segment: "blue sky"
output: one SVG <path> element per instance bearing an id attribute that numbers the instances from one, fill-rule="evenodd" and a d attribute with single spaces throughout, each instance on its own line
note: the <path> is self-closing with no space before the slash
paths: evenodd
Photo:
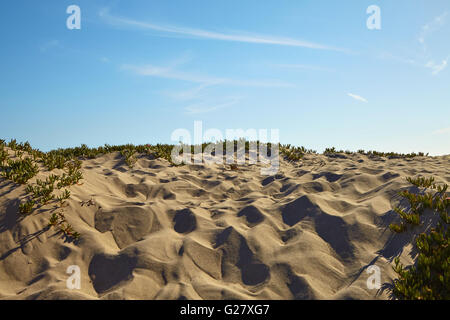
<path id="1" fill-rule="evenodd" d="M 304 146 L 320 151 L 329 146 L 353 150 L 359 149 L 402 152 L 423 151 L 436 155 L 450 154 L 450 6 L 449 0 L 419 1 L 369 1 L 359 0 L 337 1 L 277 1 L 233 0 L 159 1 L 43 0 L 39 1 L 5 0 L 0 5 L 0 108 L 2 117 L 0 135 L 4 139 L 17 138 L 43 150 L 86 144 L 96 146 L 106 144 L 171 142 L 171 133 L 178 128 L 193 130 L 194 120 L 202 120 L 204 129 L 279 129 L 281 142 Z M 375 4 L 381 8 L 381 30 L 370 30 L 366 27 L 367 7 Z M 68 30 L 66 8 L 73 3 L 81 8 L 81 30 Z"/>

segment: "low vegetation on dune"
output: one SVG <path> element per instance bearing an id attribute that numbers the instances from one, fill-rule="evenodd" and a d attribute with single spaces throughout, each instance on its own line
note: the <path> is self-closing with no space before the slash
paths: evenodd
<path id="1" fill-rule="evenodd" d="M 399 278 L 394 281 L 393 294 L 397 299 L 444 300 L 450 299 L 450 247 L 449 212 L 450 198 L 447 191 L 448 185 L 439 185 L 435 183 L 434 178 L 408 178 L 408 181 L 419 189 L 420 193 L 416 194 L 406 190 L 399 194 L 409 202 L 409 209 L 397 207 L 395 210 L 401 218 L 401 224 L 390 224 L 391 230 L 398 233 L 405 232 L 408 228 L 414 228 L 424 223 L 420 219 L 426 211 L 440 217 L 438 224 L 427 232 L 419 234 L 415 240 L 415 245 L 418 252 L 416 264 L 406 268 L 400 263 L 399 258 L 395 259 L 394 269 Z"/>
<path id="2" fill-rule="evenodd" d="M 302 146 L 300 147 L 293 146 L 289 144 L 285 144 L 287 145 L 280 145 L 280 151 L 286 160 L 291 161 L 297 161 L 301 160 L 304 156 L 306 154 L 317 154 L 316 150 L 308 149 Z"/>
<path id="3" fill-rule="evenodd" d="M 15 139 L 6 144 L 4 140 L 0 140 L 0 176 L 16 183 L 26 185 L 24 200 L 19 205 L 19 213 L 23 215 L 29 215 L 36 209 L 47 205 L 53 202 L 57 202 L 62 209 L 65 204 L 65 200 L 70 199 L 70 192 L 67 188 L 80 182 L 83 178 L 81 170 L 81 161 L 75 157 L 65 156 L 62 153 L 54 152 L 45 153 L 31 147 L 29 143 L 17 143 Z M 54 226 L 69 239 L 78 240 L 81 236 L 78 232 L 74 231 L 72 226 L 64 219 L 59 219 L 55 221 L 55 215 L 53 215 L 49 222 L 49 226 Z M 52 174 L 44 180 L 36 179 L 34 183 L 29 181 L 40 172 L 40 167 L 47 168 L 49 172 L 58 169 L 64 170 L 61 175 Z"/>
<path id="4" fill-rule="evenodd" d="M 361 149 L 356 152 L 351 151 L 347 150 L 338 150 L 334 147 L 330 147 L 332 148 L 326 148 L 323 154 L 325 155 L 332 156 L 336 154 L 356 155 L 358 154 L 365 155 L 371 157 L 384 157 L 390 159 L 415 158 L 413 157 L 426 157 L 430 154 L 426 153 L 426 154 L 422 152 L 405 154 L 393 152 L 366 151 Z"/>

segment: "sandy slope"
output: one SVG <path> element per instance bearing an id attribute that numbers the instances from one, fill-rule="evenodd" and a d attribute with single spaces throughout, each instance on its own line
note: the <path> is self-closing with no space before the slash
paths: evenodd
<path id="1" fill-rule="evenodd" d="M 224 165 L 171 167 L 165 160 L 153 160 L 147 157 L 140 158 L 133 169 L 129 169 L 117 152 L 92 160 L 83 161 L 84 185 L 71 187 L 72 197 L 64 211 L 68 220 L 83 237 L 78 244 L 66 242 L 53 230 L 44 229 L 55 206 L 51 205 L 21 220 L 17 213 L 18 202 L 24 195 L 24 187 L 0 179 L 0 298 L 37 299 L 73 298 L 92 299 L 174 299 L 182 297 L 190 299 L 384 299 L 389 297 L 389 290 L 369 290 L 366 286 L 368 265 L 380 266 L 382 283 L 389 283 L 395 275 L 391 267 L 393 258 L 402 252 L 402 262 L 411 263 L 411 234 L 394 235 L 386 226 L 398 218 L 391 208 L 400 201 L 397 192 L 410 186 L 404 177 L 412 175 L 433 175 L 441 182 L 450 183 L 450 156 L 407 160 L 370 159 L 362 154 L 333 159 L 322 155 L 308 155 L 298 165 L 282 161 L 278 175 L 271 177 L 261 176 L 258 165 L 243 165 L 236 171 Z M 81 290 L 66 289 L 66 268 L 77 264 L 81 269 Z"/>

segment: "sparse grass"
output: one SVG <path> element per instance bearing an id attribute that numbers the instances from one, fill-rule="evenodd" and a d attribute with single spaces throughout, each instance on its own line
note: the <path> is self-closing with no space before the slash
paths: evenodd
<path id="1" fill-rule="evenodd" d="M 11 139 L 9 143 L 6 145 L 12 150 L 16 150 L 17 146 L 17 140 L 15 139 Z"/>
<path id="2" fill-rule="evenodd" d="M 13 181 L 20 184 L 26 184 L 28 180 L 36 176 L 39 171 L 38 167 L 29 157 L 24 159 L 20 159 L 16 160 L 8 159 L 2 161 L 2 166 L 0 166 L 0 176 Z M 1 156 L 4 157 L 4 154 Z"/>
<path id="3" fill-rule="evenodd" d="M 447 192 L 449 185 L 436 185 L 433 177 L 429 178 L 417 177 L 419 178 L 408 178 L 409 182 L 417 187 L 422 189 L 420 194 L 414 194 L 404 190 L 399 194 L 409 201 L 409 210 L 402 208 L 394 208 L 403 221 L 399 224 L 391 224 L 390 228 L 395 232 L 405 232 L 409 226 L 415 227 L 422 223 L 420 217 L 426 210 L 430 210 L 435 214 L 441 218 L 436 227 L 431 229 L 428 233 L 422 233 L 416 238 L 415 242 L 418 252 L 416 264 L 405 268 L 400 262 L 398 257 L 394 259 L 395 264 L 393 268 L 400 278 L 394 280 L 393 295 L 398 299 L 441 300 L 450 300 L 450 231 L 448 227 L 450 222 L 449 213 L 450 198 Z"/>
<path id="4" fill-rule="evenodd" d="M 322 153 L 325 155 L 331 156 L 337 154 L 342 154 L 353 155 L 358 154 L 365 155 L 371 157 L 384 157 L 390 159 L 399 159 L 419 157 L 426 157 L 430 154 L 426 153 L 426 154 L 422 152 L 405 154 L 392 152 L 367 151 L 361 149 L 356 152 L 355 152 L 348 150 L 338 150 L 334 147 L 330 147 L 332 148 L 326 148 L 324 152 Z"/>
<path id="5" fill-rule="evenodd" d="M 31 213 L 35 204 L 35 200 L 31 199 L 23 203 L 19 204 L 19 212 L 23 214 L 27 214 Z"/>
<path id="6" fill-rule="evenodd" d="M 54 212 L 50 218 L 49 221 L 48 226 L 51 227 L 56 227 L 60 222 L 61 218 L 64 218 L 64 216 L 62 212 Z"/>
<path id="7" fill-rule="evenodd" d="M 60 232 L 61 232 L 68 238 L 74 240 L 79 240 L 81 236 L 81 234 L 75 231 L 72 226 L 68 223 L 67 222 L 63 211 L 61 209 L 61 211 L 53 213 L 49 220 L 48 226 L 58 228 Z"/>
<path id="8" fill-rule="evenodd" d="M 29 143 L 19 143 L 13 138 L 7 145 L 4 140 L 0 140 L 0 176 L 18 183 L 25 184 L 32 178 L 38 174 L 39 168 L 35 162 L 41 161 L 50 171 L 57 168 L 66 170 L 61 176 L 52 174 L 44 180 L 37 179 L 34 185 L 28 184 L 25 190 L 28 195 L 25 201 L 19 204 L 19 213 L 26 215 L 30 214 L 38 206 L 44 206 L 56 199 L 62 208 L 66 200 L 70 198 L 70 191 L 66 189 L 56 197 L 54 193 L 56 183 L 56 188 L 59 189 L 76 184 L 83 178 L 81 171 L 81 161 L 70 154 L 63 151 L 52 151 L 48 153 L 44 153 L 31 147 Z M 78 232 L 74 231 L 72 226 L 68 224 L 62 224 L 65 220 L 64 218 L 61 223 L 61 231 L 68 237 L 77 240 L 81 236 Z M 56 216 L 59 219 L 64 216 L 52 214 L 48 225 L 53 225 L 57 224 Z M 15 159 L 11 159 L 7 150 L 5 150 L 5 145 L 14 152 Z M 83 146 L 80 150 L 86 150 Z"/>
<path id="9" fill-rule="evenodd" d="M 36 181 L 36 185 L 27 185 L 26 192 L 30 195 L 32 200 L 42 205 L 46 205 L 51 201 L 55 199 L 54 190 L 55 192 L 55 182 L 56 184 L 56 189 L 61 189 L 78 183 L 82 178 L 82 174 L 79 169 L 80 165 L 80 162 L 68 162 L 67 164 L 66 171 L 60 176 L 51 174 L 45 181 L 38 179 Z M 63 193 L 56 198 L 62 205 L 65 200 L 69 199 L 70 195 L 70 190 L 65 189 Z M 29 212 L 24 212 L 20 211 L 23 213 L 31 213 Z"/>
<path id="10" fill-rule="evenodd" d="M 338 151 L 334 148 L 336 147 L 332 147 L 330 148 L 326 148 L 324 152 L 322 153 L 325 155 L 339 153 L 343 153 L 343 151 Z"/>
<path id="11" fill-rule="evenodd" d="M 57 188 L 59 189 L 73 185 L 78 184 L 81 179 L 83 179 L 83 176 L 81 172 L 82 171 L 76 170 L 70 173 L 63 173 L 61 177 L 60 175 L 59 181 L 57 184 Z"/>
<path id="12" fill-rule="evenodd" d="M 24 154 L 24 152 L 20 150 L 16 150 L 15 153 L 15 157 L 19 158 L 21 161 Z"/>
<path id="13" fill-rule="evenodd" d="M 54 182 L 49 182 L 52 180 L 48 178 L 47 177 L 46 181 L 42 181 L 38 179 L 36 182 L 36 186 L 27 185 L 26 192 L 30 194 L 32 198 L 36 203 L 40 203 L 41 205 L 45 205 L 49 203 L 50 201 L 54 199 L 53 190 L 54 192 Z"/>
<path id="14" fill-rule="evenodd" d="M 148 152 L 152 154 L 157 158 L 160 158 L 165 159 L 170 163 L 175 166 L 177 165 L 172 161 L 172 157 L 171 153 L 174 146 L 173 145 L 163 144 L 158 144 L 154 146 L 149 146 Z"/>
<path id="15" fill-rule="evenodd" d="M 4 166 L 8 158 L 8 152 L 5 150 L 3 145 L 0 145 L 0 168 Z"/>
<path id="16" fill-rule="evenodd" d="M 63 193 L 58 196 L 57 199 L 59 201 L 61 208 L 64 205 L 65 201 L 66 200 L 70 198 L 70 191 L 66 189 L 65 189 Z"/>
<path id="17" fill-rule="evenodd" d="M 67 223 L 65 224 L 62 223 L 60 227 L 60 229 L 64 234 L 67 238 L 70 238 L 74 240 L 78 240 L 81 236 L 81 234 L 75 231 L 71 225 Z"/>
<path id="18" fill-rule="evenodd" d="M 279 147 L 280 153 L 284 156 L 286 160 L 291 161 L 297 161 L 301 160 L 304 156 L 306 154 L 316 154 L 316 151 L 309 149 L 304 148 L 306 147 L 299 147 L 291 146 L 290 144 L 284 145 L 279 144 Z"/>
<path id="19" fill-rule="evenodd" d="M 43 164 L 47 167 L 49 171 L 51 171 L 56 168 L 61 169 L 63 169 L 67 160 L 65 157 L 61 155 L 54 152 L 50 152 L 43 155 L 42 160 Z"/>
<path id="20" fill-rule="evenodd" d="M 135 156 L 136 152 L 134 149 L 130 148 L 131 149 L 125 149 L 121 151 L 121 155 L 125 157 L 125 161 L 127 165 L 131 168 L 133 167 L 136 161 L 136 160 Z"/>

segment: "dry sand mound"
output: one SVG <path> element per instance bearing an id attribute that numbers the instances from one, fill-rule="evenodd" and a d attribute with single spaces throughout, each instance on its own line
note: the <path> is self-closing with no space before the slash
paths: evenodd
<path id="1" fill-rule="evenodd" d="M 411 187 L 404 177 L 418 175 L 434 175 L 438 182 L 450 183 L 450 157 L 419 157 L 412 159 L 372 159 L 362 155 L 352 155 L 333 158 L 322 155 L 307 155 L 303 161 L 294 164 L 283 161 L 276 176 L 260 176 L 260 165 L 244 165 L 233 171 L 225 165 L 172 167 L 164 160 L 141 157 L 131 170 L 117 152 L 96 159 L 83 161 L 83 185 L 70 187 L 72 195 L 65 210 L 66 219 L 83 235 L 79 243 L 66 242 L 52 229 L 46 228 L 50 216 L 57 206 L 47 206 L 24 218 L 17 213 L 20 200 L 25 194 L 25 187 L 0 179 L 0 298 L 11 299 L 327 299 L 386 299 L 390 294 L 384 285 L 381 290 L 368 289 L 366 282 L 370 274 L 365 272 L 368 266 L 377 265 L 381 270 L 381 283 L 390 283 L 395 275 L 391 267 L 393 258 L 401 253 L 401 262 L 413 263 L 412 234 L 393 235 L 387 226 L 398 218 L 392 210 L 399 200 L 398 191 Z M 66 288 L 67 268 L 77 264 L 81 270 L 81 290 L 70 290 Z"/>

